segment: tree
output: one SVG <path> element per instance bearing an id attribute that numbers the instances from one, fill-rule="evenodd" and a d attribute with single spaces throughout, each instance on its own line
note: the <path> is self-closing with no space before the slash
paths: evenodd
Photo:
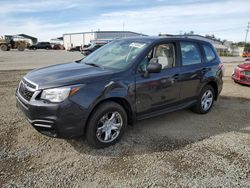
<path id="1" fill-rule="evenodd" d="M 205 37 L 210 39 L 220 41 L 222 44 L 224 40 L 222 40 L 219 38 L 217 38 L 214 34 L 208 35 L 210 34 L 206 34 Z"/>
<path id="2" fill-rule="evenodd" d="M 244 47 L 244 51 L 249 52 L 250 50 L 250 43 L 240 42 L 236 43 L 235 44 L 240 47 Z"/>
<path id="3" fill-rule="evenodd" d="M 228 41 L 226 40 L 225 38 L 222 42 L 224 44 L 226 44 L 224 43 Z"/>
<path id="4" fill-rule="evenodd" d="M 188 31 L 190 32 L 185 32 L 184 35 L 194 35 L 195 34 L 194 31 Z"/>

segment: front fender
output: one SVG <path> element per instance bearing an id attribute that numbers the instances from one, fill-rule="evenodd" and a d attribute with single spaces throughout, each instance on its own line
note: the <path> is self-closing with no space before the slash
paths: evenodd
<path id="1" fill-rule="evenodd" d="M 122 99 L 126 101 L 130 106 L 131 110 L 134 110 L 135 108 L 135 95 L 132 83 L 131 85 L 127 83 L 120 81 L 110 81 L 109 83 L 104 86 L 101 96 L 99 96 L 98 100 L 95 102 L 94 107 L 104 100 L 112 99 L 116 98 L 117 99 Z"/>
<path id="2" fill-rule="evenodd" d="M 121 81 L 110 81 L 105 83 L 101 82 L 89 84 L 84 85 L 76 95 L 72 96 L 71 100 L 76 103 L 80 105 L 80 107 L 85 109 L 86 111 L 91 112 L 95 107 L 97 105 L 101 102 L 108 99 L 115 98 L 120 98 L 126 100 L 130 106 L 133 111 L 135 107 L 135 95 L 133 87 L 133 84 L 129 84 Z"/>

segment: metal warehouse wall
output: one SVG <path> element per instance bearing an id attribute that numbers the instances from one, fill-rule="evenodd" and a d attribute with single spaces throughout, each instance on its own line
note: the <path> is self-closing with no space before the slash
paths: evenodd
<path id="1" fill-rule="evenodd" d="M 71 35 L 63 35 L 63 42 L 65 49 L 69 49 L 71 45 Z"/>
<path id="2" fill-rule="evenodd" d="M 91 43 L 91 41 L 98 40 L 110 40 L 120 38 L 133 37 L 140 36 L 142 35 L 138 33 L 128 32 L 114 32 L 116 31 L 107 32 L 103 31 L 105 32 L 96 32 L 78 33 L 64 34 L 63 37 L 64 45 L 65 49 L 69 49 L 69 48 L 77 46 L 81 46 L 86 45 Z"/>
<path id="3" fill-rule="evenodd" d="M 129 37 L 133 37 L 140 36 L 140 34 L 133 33 L 129 32 L 106 32 L 108 33 L 104 32 L 103 33 L 101 32 L 97 32 L 96 35 L 96 39 L 113 39 L 120 38 Z"/>
<path id="4" fill-rule="evenodd" d="M 74 34 L 64 34 L 63 39 L 63 41 L 65 49 L 70 49 L 71 47 L 87 45 L 88 44 L 93 40 L 95 40 L 95 38 L 96 34 L 94 33 L 74 33 L 76 34 L 72 33 Z"/>
<path id="5" fill-rule="evenodd" d="M 84 43 L 84 34 L 73 34 L 75 35 L 71 35 L 71 45 L 72 47 L 79 46 L 83 45 Z"/>
<path id="6" fill-rule="evenodd" d="M 91 41 L 97 39 L 95 38 L 96 34 L 94 33 L 86 33 L 85 35 L 85 39 L 84 44 L 86 45 L 90 44 Z"/>
<path id="7" fill-rule="evenodd" d="M 72 47 L 79 46 L 83 45 L 84 43 L 84 34 L 65 34 L 63 38 L 64 42 L 64 45 L 65 49 L 68 49 Z"/>

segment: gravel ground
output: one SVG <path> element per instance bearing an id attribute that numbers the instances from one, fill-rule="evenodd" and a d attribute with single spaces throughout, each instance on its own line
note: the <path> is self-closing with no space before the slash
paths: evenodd
<path id="1" fill-rule="evenodd" d="M 226 63 L 227 70 L 224 80 L 224 87 L 221 96 L 210 113 L 206 115 L 197 115 L 188 110 L 183 110 L 147 120 L 138 122 L 135 126 L 129 126 L 121 142 L 114 146 L 104 149 L 96 150 L 89 147 L 83 137 L 73 140 L 53 139 L 42 135 L 34 130 L 16 109 L 14 93 L 19 80 L 28 71 L 0 71 L 0 181 L 0 187 L 130 187 L 250 187 L 250 125 L 249 121 L 250 113 L 250 87 L 235 84 L 230 78 L 230 74 L 236 63 Z"/>
<path id="2" fill-rule="evenodd" d="M 37 51 L 29 50 L 22 51 L 10 50 L 10 51 L 4 52 L 0 51 L 0 70 L 24 70 L 38 68 L 55 64 L 57 64 L 81 59 L 84 56 L 79 52 L 70 52 L 63 50 L 35 50 Z"/>

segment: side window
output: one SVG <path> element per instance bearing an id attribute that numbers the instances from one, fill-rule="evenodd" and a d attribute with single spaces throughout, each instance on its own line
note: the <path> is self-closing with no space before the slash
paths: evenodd
<path id="1" fill-rule="evenodd" d="M 198 45 L 194 43 L 190 42 L 182 42 L 180 43 L 181 49 L 182 59 L 182 63 L 184 66 L 187 65 L 197 64 L 201 63 L 201 56 L 200 54 Z"/>
<path id="2" fill-rule="evenodd" d="M 210 46 L 206 45 L 202 45 L 202 46 L 204 50 L 207 61 L 209 62 L 215 59 L 216 57 L 216 56 L 213 50 Z"/>
<path id="3" fill-rule="evenodd" d="M 165 43 L 167 44 L 161 44 L 156 46 L 152 49 L 139 65 L 138 68 L 137 72 L 145 72 L 148 64 L 152 57 L 153 58 L 158 58 L 158 63 L 162 64 L 162 69 L 164 69 L 171 68 L 175 66 L 175 48 L 174 44 L 170 43 Z"/>
<path id="4" fill-rule="evenodd" d="M 175 51 L 174 44 L 170 43 L 166 44 L 161 44 L 155 47 L 154 52 L 153 58 L 158 58 L 158 61 L 161 65 L 162 63 L 162 69 L 164 69 L 171 68 L 175 66 Z"/>

